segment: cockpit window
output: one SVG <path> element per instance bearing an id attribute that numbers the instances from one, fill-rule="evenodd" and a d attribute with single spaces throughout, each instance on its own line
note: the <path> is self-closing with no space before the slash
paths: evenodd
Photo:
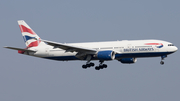
<path id="1" fill-rule="evenodd" d="M 168 44 L 168 46 L 175 46 L 172 44 Z"/>

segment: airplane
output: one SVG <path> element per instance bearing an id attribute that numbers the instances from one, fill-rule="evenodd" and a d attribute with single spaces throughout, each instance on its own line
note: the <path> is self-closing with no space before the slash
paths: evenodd
<path id="1" fill-rule="evenodd" d="M 33 56 L 48 59 L 62 61 L 79 60 L 83 60 L 87 62 L 81 67 L 85 69 L 95 66 L 95 69 L 96 70 L 107 68 L 107 64 L 102 64 L 105 62 L 103 61 L 117 60 L 122 63 L 127 64 L 131 64 L 136 62 L 137 58 L 148 57 L 161 57 L 161 59 L 160 64 L 163 65 L 164 63 L 164 58 L 168 57 L 166 56 L 173 53 L 177 51 L 179 49 L 171 43 L 166 41 L 150 39 L 148 40 L 128 40 L 116 41 L 96 42 L 75 43 L 60 43 L 41 39 L 27 24 L 24 20 L 18 20 L 18 23 L 24 40 L 26 45 L 25 49 L 21 48 L 9 47 L 3 47 L 6 48 L 16 50 L 21 54 Z M 94 66 L 96 65 L 92 62 L 90 62 L 94 60 L 98 60 L 100 65 Z"/>

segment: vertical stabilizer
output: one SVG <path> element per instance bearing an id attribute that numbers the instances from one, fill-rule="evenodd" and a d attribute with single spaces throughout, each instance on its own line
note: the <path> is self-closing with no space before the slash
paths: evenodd
<path id="1" fill-rule="evenodd" d="M 22 33 L 23 38 L 27 47 L 28 48 L 32 47 L 36 47 L 40 45 L 45 45 L 45 43 L 40 41 L 40 37 L 28 26 L 24 20 L 19 20 L 18 22 L 20 29 Z"/>

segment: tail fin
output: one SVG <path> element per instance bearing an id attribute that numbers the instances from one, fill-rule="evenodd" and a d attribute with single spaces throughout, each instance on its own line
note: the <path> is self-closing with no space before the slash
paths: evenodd
<path id="1" fill-rule="evenodd" d="M 20 29 L 22 33 L 23 38 L 27 47 L 28 48 L 32 47 L 36 47 L 40 45 L 41 44 L 45 44 L 45 43 L 40 41 L 40 37 L 28 26 L 24 20 L 19 20 L 18 22 Z"/>

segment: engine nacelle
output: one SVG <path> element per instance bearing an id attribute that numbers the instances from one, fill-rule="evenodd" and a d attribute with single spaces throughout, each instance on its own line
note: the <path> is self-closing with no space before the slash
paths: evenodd
<path id="1" fill-rule="evenodd" d="M 99 51 L 97 54 L 97 58 L 101 60 L 111 60 L 115 59 L 115 52 L 113 51 L 108 50 L 106 51 Z"/>
<path id="2" fill-rule="evenodd" d="M 135 58 L 125 58 L 118 60 L 122 63 L 130 64 L 133 63 L 134 63 L 138 60 Z"/>

